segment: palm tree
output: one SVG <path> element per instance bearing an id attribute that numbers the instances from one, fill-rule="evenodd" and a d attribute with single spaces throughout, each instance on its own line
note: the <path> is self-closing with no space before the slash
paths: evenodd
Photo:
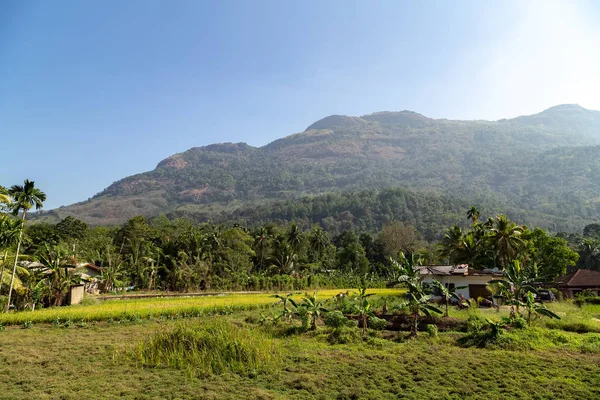
<path id="1" fill-rule="evenodd" d="M 7 303 L 5 312 L 8 312 L 11 303 L 11 299 L 18 259 L 26 218 L 27 212 L 34 207 L 37 211 L 43 207 L 43 203 L 46 199 L 46 195 L 42 191 L 35 187 L 34 182 L 26 179 L 23 186 L 19 185 L 13 185 L 8 191 L 13 200 L 13 214 L 17 215 L 22 211 L 22 222 L 18 240 L 16 253 L 13 268 Z"/>
<path id="2" fill-rule="evenodd" d="M 480 218 L 480 213 L 478 209 L 474 206 L 472 206 L 467 213 L 467 218 L 472 220 L 474 225 L 477 223 L 479 216 Z"/>
<path id="3" fill-rule="evenodd" d="M 303 238 L 302 232 L 294 221 L 289 226 L 285 236 L 286 236 L 286 240 L 292 248 L 295 254 L 299 254 L 302 246 Z"/>
<path id="4" fill-rule="evenodd" d="M 440 255 L 448 258 L 450 263 L 454 262 L 461 248 L 463 239 L 463 233 L 460 227 L 456 225 L 454 225 L 446 231 L 442 240 L 440 244 Z"/>
<path id="5" fill-rule="evenodd" d="M 310 247 L 312 254 L 316 256 L 316 261 L 320 261 L 327 246 L 330 242 L 326 232 L 319 226 L 315 226 L 310 232 L 309 237 L 309 241 Z"/>
<path id="6" fill-rule="evenodd" d="M 271 252 L 271 242 L 268 231 L 265 227 L 260 227 L 256 233 L 254 244 L 253 248 L 256 254 L 257 266 L 260 271 L 264 271 L 267 266 L 267 262 L 270 256 Z"/>
<path id="7" fill-rule="evenodd" d="M 585 239 L 580 246 L 580 261 L 585 268 L 597 270 L 600 269 L 600 246 L 598 242 L 590 239 Z"/>
<path id="8" fill-rule="evenodd" d="M 510 221 L 506 216 L 500 215 L 493 221 L 493 225 L 490 229 L 488 236 L 488 240 L 498 256 L 502 268 L 505 268 L 516 256 L 519 250 L 520 250 L 524 247 L 525 243 L 521 236 L 524 230 L 522 226 L 517 226 L 514 222 Z"/>

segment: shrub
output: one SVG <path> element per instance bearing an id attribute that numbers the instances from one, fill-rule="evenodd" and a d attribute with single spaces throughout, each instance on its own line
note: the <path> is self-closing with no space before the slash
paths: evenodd
<path id="1" fill-rule="evenodd" d="M 278 354 L 272 341 L 267 338 L 261 330 L 244 328 L 234 325 L 227 320 L 217 319 L 203 321 L 201 325 L 197 324 L 182 323 L 139 344 L 138 348 L 131 352 L 132 356 L 144 366 L 167 366 L 186 370 L 192 375 L 206 376 L 223 373 L 227 371 L 242 375 L 251 376 L 266 369 L 270 363 L 277 359 Z"/>
<path id="2" fill-rule="evenodd" d="M 527 321 L 526 319 L 521 316 L 517 316 L 509 320 L 509 322 L 510 326 L 517 329 L 524 329 L 528 326 Z"/>
<path id="3" fill-rule="evenodd" d="M 368 327 L 375 330 L 382 330 L 386 328 L 387 322 L 385 319 L 382 319 L 375 316 L 370 316 L 368 319 Z"/>
<path id="4" fill-rule="evenodd" d="M 432 338 L 437 338 L 438 336 L 438 327 L 434 324 L 428 324 L 427 327 L 427 331 L 428 335 Z"/>
<path id="5" fill-rule="evenodd" d="M 487 325 L 487 323 L 485 319 L 475 314 L 471 314 L 468 318 L 467 323 L 467 330 L 469 333 L 476 334 L 481 333 L 483 330 Z"/>
<path id="6" fill-rule="evenodd" d="M 325 325 L 334 328 L 338 328 L 346 326 L 349 327 L 356 326 L 356 321 L 349 320 L 341 311 L 336 311 L 338 310 L 327 313 L 324 319 Z"/>
<path id="7" fill-rule="evenodd" d="M 327 337 L 327 341 L 332 345 L 337 344 L 343 344 L 354 343 L 358 342 L 362 340 L 359 330 L 354 328 L 346 327 L 339 327 L 331 330 Z"/>

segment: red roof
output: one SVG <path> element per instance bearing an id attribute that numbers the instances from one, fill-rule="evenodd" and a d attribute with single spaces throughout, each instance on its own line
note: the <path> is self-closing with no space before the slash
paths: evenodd
<path id="1" fill-rule="evenodd" d="M 571 287 L 600 287 L 600 271 L 598 271 L 587 269 L 579 269 L 574 272 L 565 275 L 556 279 L 556 283 L 560 286 Z"/>

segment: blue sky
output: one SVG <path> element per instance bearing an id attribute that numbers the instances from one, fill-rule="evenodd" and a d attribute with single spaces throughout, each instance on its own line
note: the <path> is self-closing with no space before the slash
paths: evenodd
<path id="1" fill-rule="evenodd" d="M 153 169 L 160 160 L 189 148 L 217 142 L 243 141 L 256 146 L 304 129 L 314 121 L 331 114 L 359 115 L 382 110 L 413 110 L 435 118 L 496 119 L 534 113 L 560 103 L 578 103 L 587 108 L 600 109 L 600 3 L 592 0 L 572 1 L 323 1 L 154 1 L 150 0 L 104 1 L 30 1 L 0 2 L 0 184 L 8 186 L 31 178 L 48 195 L 47 209 L 85 200 L 120 178 Z"/>

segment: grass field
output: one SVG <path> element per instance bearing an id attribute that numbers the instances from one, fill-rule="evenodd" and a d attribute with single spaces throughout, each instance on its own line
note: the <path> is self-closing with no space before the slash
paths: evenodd
<path id="1" fill-rule="evenodd" d="M 179 320 L 139 319 L 134 322 L 89 322 L 86 326 L 56 327 L 52 324 L 36 324 L 28 330 L 13 325 L 0 333 L 0 398 L 5 399 L 204 399 L 469 399 L 600 399 L 600 334 L 546 328 L 547 321 L 539 320 L 535 328 L 506 333 L 506 337 L 514 339 L 512 349 L 461 347 L 456 340 L 465 333 L 442 333 L 436 338 L 423 334 L 416 340 L 404 340 L 405 333 L 374 334 L 366 340 L 342 345 L 330 345 L 327 341 L 327 329 L 322 327 L 316 332 L 288 336 L 273 328 L 266 328 L 252 322 L 258 314 L 257 310 Z M 187 370 L 166 366 L 148 367 L 131 355 L 151 338 L 167 336 L 181 326 L 198 330 L 217 321 L 232 324 L 244 335 L 254 335 L 258 342 L 267 341 L 278 351 L 266 368 L 252 374 L 227 372 L 217 375 L 196 377 Z M 565 313 L 564 326 L 576 323 L 593 324 L 600 315 L 600 306 L 586 306 L 579 309 L 569 303 L 551 305 L 558 312 Z M 142 303 L 161 310 L 165 300 L 154 300 Z M 493 317 L 503 314 L 481 309 L 477 313 Z M 452 311 L 455 317 L 466 318 L 470 313 Z M 221 307 L 249 303 L 218 303 Z M 103 304 L 80 307 L 95 310 Z M 274 300 L 267 296 L 255 298 L 269 302 Z M 136 302 L 136 313 L 144 308 Z M 214 303 L 204 303 L 205 307 L 215 307 Z"/>

